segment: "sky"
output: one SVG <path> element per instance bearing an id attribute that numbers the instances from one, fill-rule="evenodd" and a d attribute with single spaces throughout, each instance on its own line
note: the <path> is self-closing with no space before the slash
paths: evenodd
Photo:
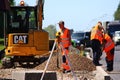
<path id="1" fill-rule="evenodd" d="M 59 28 L 59 27 L 57 23 L 62 20 L 65 22 L 65 26 L 70 29 L 73 29 L 75 31 L 88 31 L 99 21 L 105 22 L 106 21 L 113 21 L 114 19 L 114 12 L 117 10 L 118 6 L 119 2 L 120 4 L 120 0 L 45 0 L 44 9 L 44 13 L 43 28 L 48 26 L 49 25 L 55 25 L 58 30 Z M 36 4 L 36 0 L 23 0 L 29 5 L 35 6 L 34 5 Z M 21 0 L 15 0 L 17 5 L 20 1 Z"/>

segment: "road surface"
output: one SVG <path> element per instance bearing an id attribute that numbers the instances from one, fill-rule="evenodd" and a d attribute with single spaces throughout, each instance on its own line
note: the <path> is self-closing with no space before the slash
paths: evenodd
<path id="1" fill-rule="evenodd" d="M 120 45 L 119 45 L 115 47 L 115 51 L 114 62 L 114 70 L 111 72 L 109 72 L 110 77 L 114 80 L 120 80 Z M 105 58 L 105 54 L 104 52 L 101 58 L 101 61 L 100 62 L 104 65 L 102 66 L 105 71 L 106 69 L 106 65 Z"/>

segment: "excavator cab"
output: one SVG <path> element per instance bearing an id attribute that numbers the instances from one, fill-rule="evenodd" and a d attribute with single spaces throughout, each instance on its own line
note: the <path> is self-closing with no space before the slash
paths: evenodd
<path id="1" fill-rule="evenodd" d="M 6 15 L 8 16 L 7 25 L 8 26 L 7 29 L 7 34 L 12 33 L 28 33 L 28 32 L 30 29 L 37 30 L 37 18 L 36 7 L 21 7 L 17 6 L 15 7 L 11 7 L 11 9 L 9 13 Z"/>

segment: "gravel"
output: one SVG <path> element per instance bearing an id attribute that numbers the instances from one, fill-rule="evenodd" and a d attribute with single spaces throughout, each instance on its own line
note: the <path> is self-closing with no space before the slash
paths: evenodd
<path id="1" fill-rule="evenodd" d="M 78 75 L 79 77 L 80 78 L 84 76 L 88 78 L 87 80 L 92 80 L 94 76 L 90 74 L 93 74 L 91 72 L 95 70 L 96 70 L 96 68 L 92 62 L 92 61 L 87 58 L 83 56 L 81 56 L 77 54 L 70 54 L 69 55 L 68 54 L 70 61 L 72 65 L 72 69 L 73 71 L 77 71 L 81 72 L 77 74 L 80 74 Z M 31 69 L 27 68 L 17 67 L 15 69 L 11 68 L 7 69 L 0 69 L 0 80 L 1 78 L 4 79 L 11 79 L 12 75 L 12 72 L 15 71 L 21 71 L 36 70 L 44 70 L 45 66 L 47 62 L 47 59 L 46 61 L 39 65 L 33 68 L 29 68 Z M 48 66 L 47 71 L 57 71 L 59 74 L 59 70 L 61 75 L 61 72 L 59 68 L 57 66 L 57 55 L 55 54 L 51 57 L 50 62 Z M 62 79 L 65 80 L 63 79 L 66 78 L 71 78 L 69 77 L 70 73 L 69 75 L 65 74 L 62 74 L 63 76 L 65 78 Z M 69 80 L 73 80 L 74 79 L 70 79 Z M 83 80 L 85 79 L 81 79 L 79 80 Z M 60 79 L 59 79 L 57 80 L 62 80 Z M 69 79 L 65 79 L 66 80 L 67 80 Z"/>
<path id="2" fill-rule="evenodd" d="M 92 71 L 96 70 L 96 68 L 94 64 L 93 65 L 92 61 L 87 58 L 83 56 L 81 56 L 77 54 L 69 54 L 68 56 L 70 60 L 70 62 L 72 65 L 72 70 L 77 71 Z M 55 55 L 53 55 L 50 60 L 49 64 L 47 68 L 48 71 L 56 71 L 60 68 L 57 67 L 57 56 Z M 45 62 L 41 64 L 36 67 L 34 68 L 38 70 L 43 70 L 47 62 L 46 60 Z"/>

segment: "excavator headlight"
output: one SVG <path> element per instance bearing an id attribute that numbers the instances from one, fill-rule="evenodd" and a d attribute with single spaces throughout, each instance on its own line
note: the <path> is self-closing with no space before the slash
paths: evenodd
<path id="1" fill-rule="evenodd" d="M 24 6 L 24 1 L 21 1 L 20 4 L 20 6 Z"/>

